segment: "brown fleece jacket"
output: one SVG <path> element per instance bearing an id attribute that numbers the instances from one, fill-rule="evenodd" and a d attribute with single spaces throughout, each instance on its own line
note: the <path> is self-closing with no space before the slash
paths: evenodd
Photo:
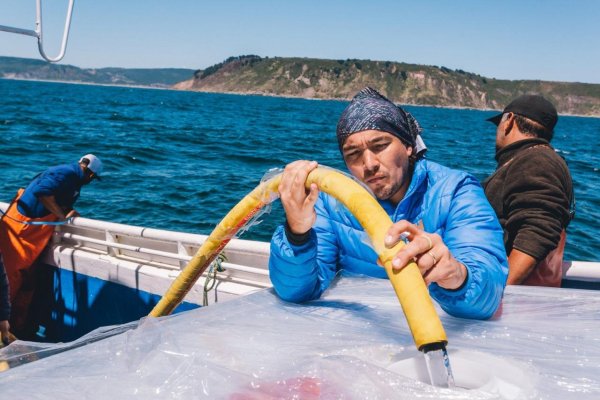
<path id="1" fill-rule="evenodd" d="M 559 244 L 561 231 L 566 228 L 571 219 L 571 206 L 573 199 L 573 186 L 570 172 L 563 158 L 559 156 L 545 139 L 533 138 L 513 143 L 499 150 L 496 154 L 498 166 L 495 172 L 483 182 L 485 193 L 495 211 L 504 230 L 504 241 L 507 254 L 514 248 L 527 254 L 540 261 Z"/>

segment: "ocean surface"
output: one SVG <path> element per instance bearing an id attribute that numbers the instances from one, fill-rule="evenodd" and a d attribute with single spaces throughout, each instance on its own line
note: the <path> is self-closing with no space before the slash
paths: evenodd
<path id="1" fill-rule="evenodd" d="M 335 124 L 347 102 L 199 93 L 147 89 L 4 80 L 0 80 L 0 201 L 10 202 L 19 187 L 24 187 L 38 173 L 51 166 L 76 161 L 85 153 L 93 153 L 101 158 L 105 165 L 104 179 L 85 186 L 76 207 L 82 216 L 121 223 L 195 233 L 208 234 L 226 213 L 246 194 L 256 186 L 267 171 L 297 159 L 313 159 L 324 165 L 345 170 L 335 139 Z M 600 261 L 600 118 L 560 116 L 553 144 L 567 160 L 573 176 L 577 201 L 576 219 L 569 225 L 566 260 Z M 495 112 L 406 106 L 424 128 L 423 137 L 429 148 L 428 159 L 451 167 L 466 170 L 482 180 L 494 170 L 495 127 L 485 120 Z M 242 234 L 243 239 L 268 241 L 275 227 L 283 221 L 282 209 L 278 201 L 269 213 L 260 218 L 261 222 Z"/>

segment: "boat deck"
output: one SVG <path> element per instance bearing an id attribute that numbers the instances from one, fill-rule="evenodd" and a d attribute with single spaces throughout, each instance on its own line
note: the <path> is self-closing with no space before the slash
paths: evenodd
<path id="1" fill-rule="evenodd" d="M 597 399 L 600 392 L 600 349 L 597 332 L 600 321 L 600 299 L 595 291 L 536 287 L 507 287 L 500 316 L 488 321 L 463 320 L 449 316 L 437 308 L 449 340 L 450 359 L 457 383 L 469 388 L 442 389 L 433 387 L 397 366 L 420 358 L 389 281 L 362 277 L 342 277 L 321 299 L 300 305 L 283 302 L 269 289 L 229 301 L 163 318 L 142 320 L 136 328 L 110 337 L 102 330 L 87 336 L 105 339 L 0 373 L 3 396 L 10 398 L 121 399 L 156 398 L 259 399 L 270 398 L 437 399 L 541 398 L 556 399 Z"/>

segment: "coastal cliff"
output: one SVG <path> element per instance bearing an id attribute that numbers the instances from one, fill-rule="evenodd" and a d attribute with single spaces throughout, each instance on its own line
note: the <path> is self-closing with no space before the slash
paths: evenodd
<path id="1" fill-rule="evenodd" d="M 600 117 L 600 84 L 557 82 L 526 80 L 499 80 L 460 70 L 454 70 L 441 66 L 429 66 L 387 61 L 358 60 L 354 59 L 338 60 L 300 58 L 262 57 L 249 55 L 233 57 L 202 70 L 167 68 L 143 69 L 119 68 L 80 68 L 72 65 L 52 64 L 39 60 L 0 56 L 0 78 L 9 79 L 44 80 L 79 83 L 165 88 L 206 92 L 247 94 L 324 99 L 349 99 L 364 86 L 372 86 L 397 103 L 404 104 L 481 109 L 501 109 L 518 95 L 526 93 L 539 93 L 547 97 L 554 103 L 561 114 L 592 116 Z"/>
<path id="2" fill-rule="evenodd" d="M 600 116 L 600 84 L 573 83 L 523 80 L 514 81 L 489 78 L 460 70 L 452 70 L 446 67 L 428 66 L 386 61 L 356 60 L 334 60 L 299 58 L 266 58 L 250 55 L 229 58 L 223 62 L 202 70 L 197 70 L 191 79 L 178 83 L 172 87 L 181 90 L 268 95 L 323 99 L 348 99 L 365 86 L 373 86 L 396 103 L 448 107 L 486 109 L 501 109 L 518 95 L 526 93 L 539 93 L 549 98 L 562 114 Z"/>

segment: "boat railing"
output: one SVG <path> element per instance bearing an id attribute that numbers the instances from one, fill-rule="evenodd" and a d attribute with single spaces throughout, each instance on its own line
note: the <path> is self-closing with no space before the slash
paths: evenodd
<path id="1" fill-rule="evenodd" d="M 51 251 L 60 252 L 72 251 L 93 253 L 100 257 L 109 257 L 134 263 L 139 266 L 160 270 L 169 277 L 175 277 L 194 255 L 208 236 L 203 235 L 135 226 L 78 217 L 74 219 L 68 224 L 57 227 L 53 238 Z M 223 265 L 227 271 L 219 274 L 219 279 L 259 288 L 271 286 L 268 273 L 269 243 L 233 238 L 223 251 L 226 260 Z M 600 262 L 566 261 L 563 264 L 563 279 L 567 287 L 582 287 L 578 283 L 598 285 L 600 281 Z M 8 204 L 0 202 L 0 209 L 5 210 Z"/>
<path id="2" fill-rule="evenodd" d="M 108 256 L 139 262 L 158 268 L 170 271 L 172 276 L 176 276 L 180 271 L 192 258 L 207 237 L 203 235 L 178 232 L 120 224 L 78 217 L 69 224 L 57 227 L 53 240 L 54 247 L 69 245 L 77 248 L 100 252 Z M 269 243 L 237 239 L 232 239 L 225 248 L 223 252 L 225 260 L 222 264 L 226 271 L 220 274 L 220 279 L 226 279 L 244 281 L 262 287 L 270 286 L 268 271 Z"/>
<path id="3" fill-rule="evenodd" d="M 116 257 L 143 259 L 150 263 L 178 272 L 186 265 L 207 237 L 206 235 L 193 234 L 119 224 L 77 217 L 72 224 L 61 226 L 57 229 L 57 240 L 63 243 L 68 242 L 101 249 Z M 222 264 L 231 274 L 235 273 L 237 277 L 262 282 L 265 287 L 270 285 L 268 274 L 269 243 L 234 239 L 225 247 L 224 254 L 227 261 Z M 595 288 L 600 282 L 600 262 L 566 261 L 563 264 L 563 273 L 564 287 Z"/>
<path id="4" fill-rule="evenodd" d="M 149 228 L 78 217 L 66 224 L 57 226 L 51 242 L 42 256 L 42 260 L 45 264 L 84 274 L 89 276 L 162 295 L 172 280 L 176 278 L 208 237 L 204 235 Z M 269 243 L 233 238 L 224 249 L 222 253 L 225 258 L 221 265 L 225 270 L 217 272 L 217 290 L 221 299 L 247 294 L 259 289 L 271 287 L 268 271 Z M 201 303 L 203 298 L 203 287 L 206 282 L 207 272 L 198 281 L 193 293 L 189 295 L 192 302 Z M 5 210 L 9 204 L 0 203 L 0 209 Z"/>
<path id="5" fill-rule="evenodd" d="M 600 290 L 600 262 L 570 261 L 563 261 L 563 287 Z"/>

